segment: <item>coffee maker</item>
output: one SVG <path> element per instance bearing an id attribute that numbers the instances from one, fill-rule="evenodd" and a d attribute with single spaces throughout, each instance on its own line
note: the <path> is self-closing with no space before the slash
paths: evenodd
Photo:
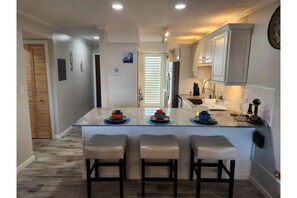
<path id="1" fill-rule="evenodd" d="M 193 86 L 193 96 L 199 96 L 200 94 L 198 83 L 194 83 Z"/>

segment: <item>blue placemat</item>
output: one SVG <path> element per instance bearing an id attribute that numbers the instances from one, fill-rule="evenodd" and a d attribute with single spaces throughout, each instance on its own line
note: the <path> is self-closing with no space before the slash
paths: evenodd
<path id="1" fill-rule="evenodd" d="M 106 124 L 113 125 L 120 125 L 129 123 L 131 119 L 129 118 L 128 117 L 125 121 L 121 122 L 112 122 L 106 119 L 104 119 L 104 123 Z"/>
<path id="2" fill-rule="evenodd" d="M 154 122 L 150 120 L 152 119 L 148 118 L 147 117 L 146 122 L 153 125 L 167 125 L 173 123 L 173 119 L 169 118 L 169 121 L 167 122 L 162 123 L 160 122 Z"/>
<path id="3" fill-rule="evenodd" d="M 216 125 L 219 123 L 217 121 L 206 123 L 208 122 L 199 122 L 194 119 L 196 118 L 190 118 L 190 121 L 195 124 L 208 125 Z"/>

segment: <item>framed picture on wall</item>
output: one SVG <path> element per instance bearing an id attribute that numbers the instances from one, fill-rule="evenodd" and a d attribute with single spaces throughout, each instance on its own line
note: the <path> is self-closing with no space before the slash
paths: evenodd
<path id="1" fill-rule="evenodd" d="M 124 63 L 133 63 L 133 52 L 124 52 L 122 55 L 123 64 Z"/>
<path id="2" fill-rule="evenodd" d="M 121 71 L 119 67 L 118 66 L 114 66 L 113 68 L 112 66 L 111 74 L 115 76 L 120 76 L 121 75 Z"/>

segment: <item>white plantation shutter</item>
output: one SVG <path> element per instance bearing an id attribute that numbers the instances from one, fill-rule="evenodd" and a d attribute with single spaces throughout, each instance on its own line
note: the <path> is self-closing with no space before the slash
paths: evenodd
<path id="1" fill-rule="evenodd" d="M 160 106 L 161 104 L 161 71 L 162 59 L 162 55 L 145 55 L 144 60 L 144 90 L 144 100 L 145 106 Z"/>

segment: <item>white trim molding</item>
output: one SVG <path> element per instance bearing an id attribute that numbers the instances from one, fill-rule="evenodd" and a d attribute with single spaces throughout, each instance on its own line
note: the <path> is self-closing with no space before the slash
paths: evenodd
<path id="1" fill-rule="evenodd" d="M 35 155 L 33 155 L 30 157 L 25 161 L 17 167 L 17 173 L 18 173 L 34 161 L 35 161 Z"/>
<path id="2" fill-rule="evenodd" d="M 71 125 L 70 127 L 66 129 L 66 130 L 61 133 L 57 135 L 55 135 L 55 139 L 60 139 L 66 135 L 71 131 L 72 127 Z"/>
<path id="3" fill-rule="evenodd" d="M 264 198 L 273 198 L 273 197 L 260 183 L 252 176 L 250 176 L 249 180 L 250 180 L 252 184 L 254 184 L 259 191 L 266 197 Z"/>

